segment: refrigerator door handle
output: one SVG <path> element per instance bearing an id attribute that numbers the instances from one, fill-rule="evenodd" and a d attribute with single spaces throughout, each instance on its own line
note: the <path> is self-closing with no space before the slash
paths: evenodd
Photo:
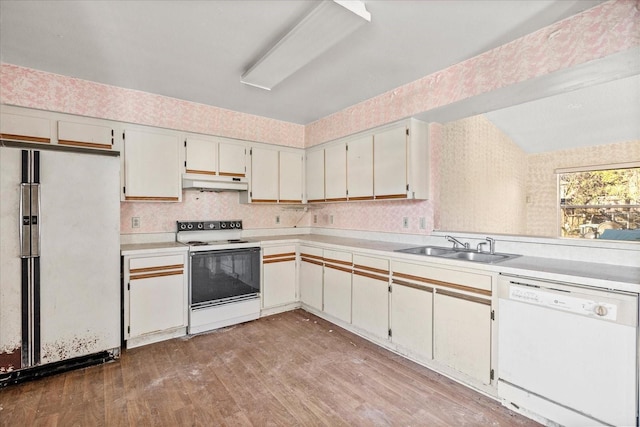
<path id="1" fill-rule="evenodd" d="M 31 257 L 36 257 L 40 256 L 40 184 L 31 184 L 31 222 L 30 220 L 31 228 Z"/>
<path id="2" fill-rule="evenodd" d="M 20 258 L 31 258 L 31 205 L 30 207 L 31 199 L 31 184 L 25 183 L 20 183 L 20 205 L 19 209 L 20 211 L 19 215 L 20 221 L 19 229 L 20 249 Z"/>

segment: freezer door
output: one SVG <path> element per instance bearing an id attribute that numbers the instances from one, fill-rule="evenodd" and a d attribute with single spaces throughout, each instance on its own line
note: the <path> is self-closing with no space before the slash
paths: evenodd
<path id="1" fill-rule="evenodd" d="M 40 305 L 41 363 L 48 363 L 120 347 L 120 326 L 119 185 L 119 159 L 115 157 L 52 151 L 41 151 L 40 164 L 40 213 Z"/>
<path id="2" fill-rule="evenodd" d="M 0 372 L 4 370 L 18 369 L 22 368 L 22 304 L 21 297 L 22 275 L 21 242 L 20 238 L 21 224 L 20 212 L 22 169 L 22 153 L 20 149 L 1 147 L 0 152 Z"/>

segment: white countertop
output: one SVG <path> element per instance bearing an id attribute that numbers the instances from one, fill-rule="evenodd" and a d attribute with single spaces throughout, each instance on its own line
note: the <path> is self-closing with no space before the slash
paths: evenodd
<path id="1" fill-rule="evenodd" d="M 284 235 L 271 235 L 248 238 L 263 246 L 274 244 L 299 243 L 311 245 L 317 244 L 322 246 L 381 256 L 390 256 L 408 261 L 428 262 L 438 264 L 501 273 L 533 277 L 544 279 L 583 284 L 596 287 L 640 293 L 640 268 L 599 263 L 564 260 L 540 257 L 524 256 L 494 264 L 488 264 L 466 261 L 401 253 L 394 251 L 419 245 L 311 234 L 288 234 Z M 129 255 L 183 251 L 188 251 L 188 247 L 176 242 L 154 242 L 156 243 L 126 244 L 121 246 L 121 255 Z"/>

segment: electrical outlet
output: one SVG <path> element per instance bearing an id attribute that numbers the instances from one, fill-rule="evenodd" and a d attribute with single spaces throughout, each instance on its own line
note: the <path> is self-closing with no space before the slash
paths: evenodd
<path id="1" fill-rule="evenodd" d="M 408 228 L 409 224 L 408 217 L 403 217 L 403 228 Z"/>
<path id="2" fill-rule="evenodd" d="M 132 228 L 139 228 L 140 226 L 140 217 L 132 217 Z"/>
<path id="3" fill-rule="evenodd" d="M 313 222 L 314 224 L 318 222 L 318 220 L 317 215 L 313 215 Z"/>
<path id="4" fill-rule="evenodd" d="M 424 230 L 425 228 L 426 230 L 426 222 L 425 217 L 419 217 L 419 228 Z"/>
<path id="5" fill-rule="evenodd" d="M 330 224 L 334 224 L 334 217 L 335 216 L 331 215 L 330 214 L 329 219 Z"/>
<path id="6" fill-rule="evenodd" d="M 280 224 L 280 217 L 278 214 L 275 218 L 275 222 L 276 224 Z"/>

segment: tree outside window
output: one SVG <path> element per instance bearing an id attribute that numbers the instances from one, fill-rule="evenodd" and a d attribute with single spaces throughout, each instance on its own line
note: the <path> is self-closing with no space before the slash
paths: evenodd
<path id="1" fill-rule="evenodd" d="M 626 240 L 640 240 L 640 167 L 633 167 L 563 173 L 559 174 L 560 209 L 561 213 L 560 235 L 564 237 L 585 238 L 606 238 Z"/>

